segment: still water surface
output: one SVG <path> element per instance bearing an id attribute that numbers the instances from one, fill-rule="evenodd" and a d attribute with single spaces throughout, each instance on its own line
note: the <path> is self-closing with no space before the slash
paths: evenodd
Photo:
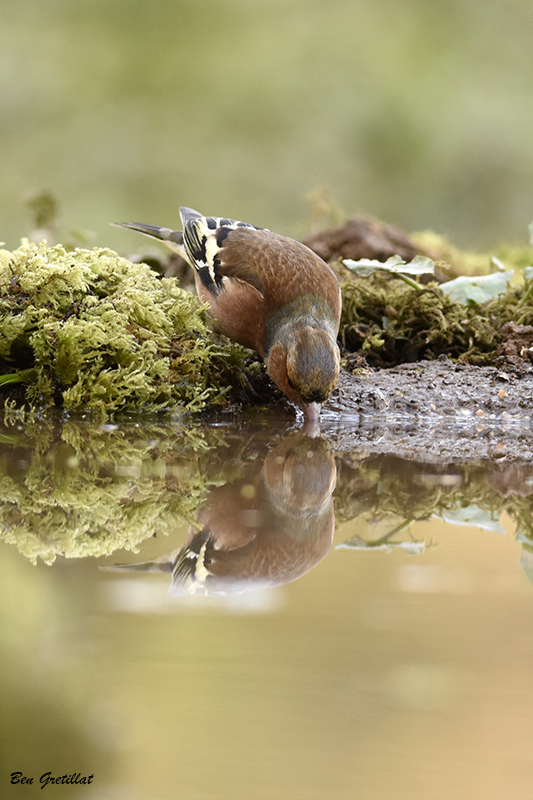
<path id="1" fill-rule="evenodd" d="M 531 799 L 533 782 L 533 706 L 528 690 L 533 652 L 532 518 L 533 466 L 491 462 L 448 465 L 416 462 L 359 451 L 333 452 L 326 438 L 310 438 L 268 418 L 248 425 L 188 425 L 132 421 L 104 426 L 82 421 L 13 421 L 0 432 L 1 596 L 1 797 L 36 796 L 41 774 L 94 776 L 90 785 L 44 786 L 43 796 L 97 800 L 221 800 L 356 798 L 360 800 Z M 16 770 L 33 779 L 33 786 L 10 785 L 9 775 Z"/>

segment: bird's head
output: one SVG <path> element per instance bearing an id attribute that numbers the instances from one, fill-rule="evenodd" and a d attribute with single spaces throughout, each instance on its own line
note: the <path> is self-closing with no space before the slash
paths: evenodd
<path id="1" fill-rule="evenodd" d="M 328 399 L 338 380 L 340 365 L 340 356 L 335 337 L 327 329 L 313 325 L 295 325 L 284 331 L 284 335 L 274 342 L 267 355 L 267 373 L 289 399 L 303 409 L 306 420 L 313 421 L 318 419 L 321 404 Z"/>

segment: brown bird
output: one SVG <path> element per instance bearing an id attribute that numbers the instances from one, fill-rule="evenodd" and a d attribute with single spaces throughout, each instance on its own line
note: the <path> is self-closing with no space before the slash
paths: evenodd
<path id="1" fill-rule="evenodd" d="M 208 304 L 221 332 L 236 342 L 257 351 L 266 363 L 267 373 L 288 398 L 301 407 L 307 421 L 314 422 L 318 419 L 321 404 L 327 400 L 337 382 L 339 373 L 339 350 L 336 342 L 341 312 L 341 297 L 337 279 L 331 268 L 309 248 L 299 242 L 247 223 L 221 217 L 205 217 L 190 208 L 182 207 L 180 213 L 184 231 L 137 223 L 119 223 L 121 227 L 132 229 L 160 240 L 184 257 L 195 270 L 195 281 L 199 297 Z"/>

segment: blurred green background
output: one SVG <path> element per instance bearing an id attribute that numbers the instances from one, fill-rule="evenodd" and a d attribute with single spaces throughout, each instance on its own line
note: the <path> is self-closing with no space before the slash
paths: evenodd
<path id="1" fill-rule="evenodd" d="M 0 237 L 12 248 L 31 226 L 24 198 L 43 187 L 55 193 L 61 205 L 59 238 L 72 228 L 92 231 L 91 244 L 130 248 L 131 235 L 108 227 L 110 220 L 130 220 L 179 226 L 178 206 L 185 203 L 207 213 L 233 216 L 295 236 L 303 234 L 311 214 L 306 195 L 323 190 L 348 212 L 367 212 L 411 231 L 432 228 L 463 247 L 490 247 L 500 241 L 525 242 L 533 211 L 533 2 L 527 0 L 272 0 L 3 0 L 0 24 L 0 145 L 3 157 L 0 190 Z"/>

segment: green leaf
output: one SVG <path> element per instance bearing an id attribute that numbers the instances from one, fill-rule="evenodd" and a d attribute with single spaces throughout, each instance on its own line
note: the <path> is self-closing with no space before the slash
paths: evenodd
<path id="1" fill-rule="evenodd" d="M 22 379 L 19 373 L 11 373 L 9 374 L 0 375 L 0 386 L 12 384 L 21 383 Z"/>
<path id="2" fill-rule="evenodd" d="M 411 262 L 407 263 L 398 255 L 390 257 L 386 262 L 381 262 L 376 260 L 364 259 L 357 261 L 349 259 L 344 259 L 343 264 L 354 273 L 362 277 L 367 277 L 378 270 L 385 271 L 399 278 L 413 288 L 419 291 L 425 289 L 408 275 L 434 274 L 434 265 L 431 259 L 421 256 L 416 256 Z"/>
<path id="3" fill-rule="evenodd" d="M 492 266 L 496 267 L 497 270 L 501 272 L 505 272 L 506 268 L 502 261 L 493 255 L 490 260 Z"/>
<path id="4" fill-rule="evenodd" d="M 467 304 L 470 302 L 481 304 L 501 294 L 505 293 L 508 283 L 514 273 L 513 271 L 502 272 L 489 275 L 472 277 L 462 276 L 456 279 L 441 284 L 440 288 L 444 294 L 448 295 L 450 299 L 458 303 Z"/>

